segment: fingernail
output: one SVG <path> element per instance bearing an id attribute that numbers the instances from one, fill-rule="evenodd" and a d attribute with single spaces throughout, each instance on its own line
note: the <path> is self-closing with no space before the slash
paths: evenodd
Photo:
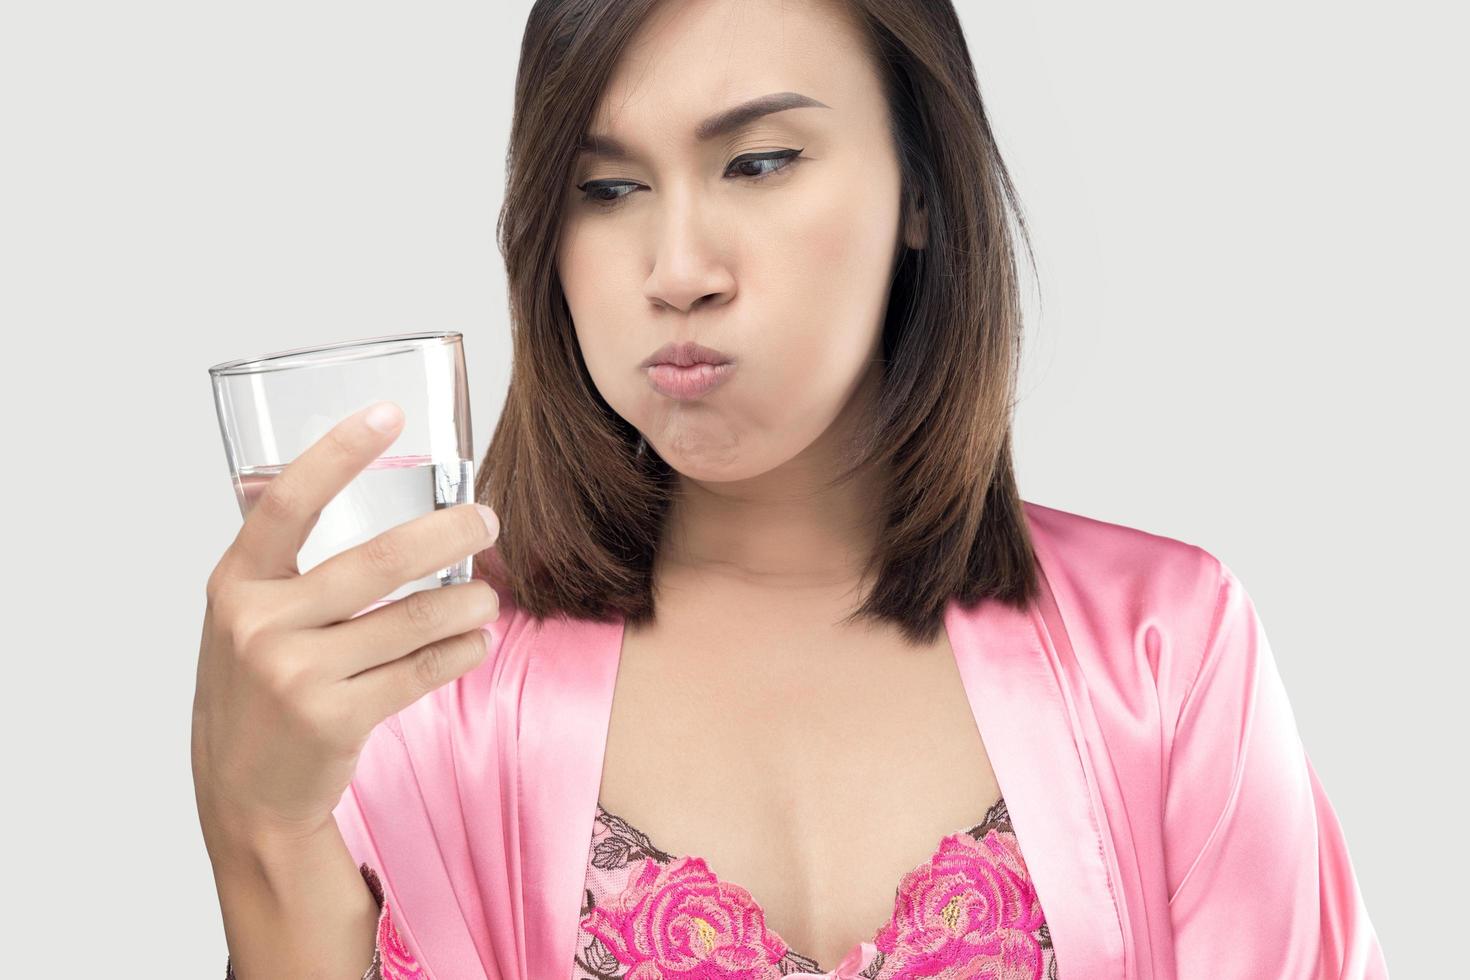
<path id="1" fill-rule="evenodd" d="M 492 537 L 498 537 L 499 526 L 498 519 L 492 509 L 483 505 L 475 504 Z"/>
<path id="2" fill-rule="evenodd" d="M 384 401 L 376 404 L 369 410 L 365 417 L 366 424 L 371 428 L 380 432 L 388 432 L 396 428 L 402 419 L 402 411 L 394 402 Z"/>

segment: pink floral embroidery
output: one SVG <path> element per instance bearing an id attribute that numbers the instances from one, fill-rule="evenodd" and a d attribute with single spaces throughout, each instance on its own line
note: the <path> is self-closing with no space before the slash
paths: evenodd
<path id="1" fill-rule="evenodd" d="M 927 865 L 906 874 L 899 887 L 893 919 L 875 936 L 875 944 L 885 955 L 887 967 L 901 966 L 904 975 L 944 978 L 982 978 L 986 980 L 1039 980 L 1043 975 L 1044 962 L 1040 943 L 1034 933 L 1045 921 L 1035 889 L 1029 877 L 1014 835 L 989 832 L 981 841 L 964 832 L 947 836 Z"/>
<path id="2" fill-rule="evenodd" d="M 624 980 L 703 980 L 780 978 L 781 973 L 776 964 L 787 951 L 781 939 L 765 927 L 763 912 L 743 887 L 716 879 L 702 858 L 684 857 L 665 865 L 646 858 L 631 880 L 628 888 L 607 904 L 595 908 L 582 919 L 582 927 L 602 941 L 620 964 L 629 967 Z"/>
<path id="3" fill-rule="evenodd" d="M 904 876 L 896 890 L 892 916 L 873 939 L 853 946 L 832 971 L 824 971 L 816 960 L 793 949 L 764 924 L 763 912 L 750 894 L 732 883 L 720 883 L 698 858 L 680 857 L 659 848 L 643 831 L 597 805 L 572 980 L 647 980 L 666 977 L 729 977 L 741 946 L 766 950 L 767 960 L 743 971 L 742 976 L 860 980 L 912 980 L 919 977 L 994 980 L 1059 980 L 1051 934 L 1026 867 L 1003 799 L 996 799 L 981 822 L 945 838 L 927 861 Z M 678 869 L 700 885 L 699 901 L 734 906 L 717 917 L 680 903 L 678 895 L 661 895 L 658 872 L 649 865 Z M 679 937 L 686 939 L 682 957 L 668 954 L 667 945 L 679 950 Z M 721 943 L 732 947 L 723 960 L 713 954 Z M 688 938 L 704 935 L 709 942 L 696 944 Z M 606 920 L 594 914 L 600 909 L 610 912 Z"/>
<path id="4" fill-rule="evenodd" d="M 388 905 L 385 901 L 379 921 L 377 940 L 382 980 L 428 980 L 428 976 L 419 965 L 411 953 L 403 943 L 392 921 Z"/>

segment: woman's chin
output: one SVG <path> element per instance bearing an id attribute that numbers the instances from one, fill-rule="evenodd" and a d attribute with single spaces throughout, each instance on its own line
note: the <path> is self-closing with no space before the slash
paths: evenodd
<path id="1" fill-rule="evenodd" d="M 670 447 L 666 449 L 651 442 L 651 446 L 666 464 L 684 477 L 701 482 L 731 482 L 756 476 L 768 468 L 748 458 L 743 458 L 739 452 L 732 448 L 695 445 L 686 448 Z"/>

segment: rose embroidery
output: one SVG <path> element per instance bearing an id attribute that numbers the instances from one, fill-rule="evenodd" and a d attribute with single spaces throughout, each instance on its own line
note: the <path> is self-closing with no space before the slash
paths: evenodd
<path id="1" fill-rule="evenodd" d="M 582 919 L 582 927 L 602 941 L 619 963 L 629 968 L 625 980 L 714 980 L 742 978 L 761 980 L 782 976 L 776 964 L 786 952 L 785 943 L 765 926 L 763 912 L 743 887 L 717 879 L 701 858 L 682 857 L 665 866 L 646 858 L 630 880 L 629 887 L 608 903 L 597 907 Z"/>
<path id="2" fill-rule="evenodd" d="M 1040 980 L 1044 964 L 1041 946 L 1035 932 L 1045 921 L 1036 891 L 1027 874 L 1015 836 L 990 832 L 981 841 L 964 832 L 947 836 L 928 864 L 905 875 L 899 887 L 894 916 L 875 938 L 876 945 L 890 965 L 902 964 L 904 976 L 982 978 L 986 980 Z"/>

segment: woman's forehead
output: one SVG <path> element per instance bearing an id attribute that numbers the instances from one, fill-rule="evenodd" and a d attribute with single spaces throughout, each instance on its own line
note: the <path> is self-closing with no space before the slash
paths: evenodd
<path id="1" fill-rule="evenodd" d="M 882 95 L 875 69 L 867 55 L 861 30 L 844 12 L 847 5 L 817 0 L 718 0 L 714 2 L 671 3 L 656 9 L 628 44 L 607 83 L 593 115 L 592 132 L 610 135 L 623 128 L 671 136 L 680 142 L 693 141 L 699 125 L 717 112 L 725 111 L 768 93 L 798 92 L 827 107 L 850 106 Z"/>

